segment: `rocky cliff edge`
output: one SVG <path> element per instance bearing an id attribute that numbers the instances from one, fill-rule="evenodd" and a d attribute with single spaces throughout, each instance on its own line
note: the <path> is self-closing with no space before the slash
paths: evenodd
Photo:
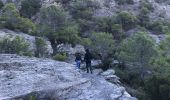
<path id="1" fill-rule="evenodd" d="M 132 97 L 126 92 L 125 88 L 119 85 L 110 83 L 103 78 L 102 76 L 90 74 L 83 73 L 76 70 L 74 65 L 63 62 L 60 62 L 49 59 L 43 59 L 26 57 L 20 56 L 13 54 L 0 54 L 0 99 L 3 100 L 26 100 L 35 98 L 39 100 L 136 100 L 136 99 Z"/>

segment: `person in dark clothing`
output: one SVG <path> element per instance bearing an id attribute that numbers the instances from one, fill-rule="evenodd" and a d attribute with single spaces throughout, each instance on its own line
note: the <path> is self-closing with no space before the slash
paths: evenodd
<path id="1" fill-rule="evenodd" d="M 78 69 L 80 69 L 81 61 L 82 61 L 81 54 L 80 53 L 76 53 L 75 55 L 76 57 L 75 61 Z"/>
<path id="2" fill-rule="evenodd" d="M 86 64 L 87 73 L 89 73 L 89 69 L 92 74 L 92 68 L 91 64 L 92 56 L 88 49 L 86 49 L 86 53 L 84 57 L 84 62 L 85 60 Z"/>

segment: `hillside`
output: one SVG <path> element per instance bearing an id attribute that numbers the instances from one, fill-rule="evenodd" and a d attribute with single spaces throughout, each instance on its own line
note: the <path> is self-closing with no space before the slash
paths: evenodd
<path id="1" fill-rule="evenodd" d="M 86 49 L 89 49 L 92 57 L 94 61 L 101 61 L 92 67 L 94 70 L 99 68 L 105 71 L 109 69 L 113 69 L 116 71 L 116 75 L 120 77 L 120 81 L 126 89 L 128 93 L 134 97 L 136 97 L 140 100 L 169 100 L 170 98 L 170 57 L 170 0 L 0 0 L 0 53 L 5 54 L 17 54 L 23 56 L 55 59 L 53 60 L 68 62 L 74 64 L 75 62 L 75 57 L 76 53 L 80 53 L 82 57 L 84 57 Z"/>

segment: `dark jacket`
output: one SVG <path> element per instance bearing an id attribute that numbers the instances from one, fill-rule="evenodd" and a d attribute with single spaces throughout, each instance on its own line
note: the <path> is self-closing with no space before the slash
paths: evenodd
<path id="1" fill-rule="evenodd" d="M 80 54 L 76 54 L 76 58 L 75 61 L 81 61 L 82 59 L 81 60 L 81 55 Z"/>
<path id="2" fill-rule="evenodd" d="M 87 63 L 91 63 L 92 57 L 91 53 L 90 52 L 86 52 L 85 56 L 84 57 L 85 62 Z"/>

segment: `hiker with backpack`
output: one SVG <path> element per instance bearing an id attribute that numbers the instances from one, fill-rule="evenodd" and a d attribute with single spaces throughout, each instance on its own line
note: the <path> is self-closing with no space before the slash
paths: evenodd
<path id="1" fill-rule="evenodd" d="M 89 74 L 89 70 L 90 71 L 92 75 L 92 68 L 91 64 L 92 56 L 89 50 L 90 49 L 86 49 L 86 54 L 85 52 L 84 60 L 86 63 L 87 74 L 88 72 Z"/>

